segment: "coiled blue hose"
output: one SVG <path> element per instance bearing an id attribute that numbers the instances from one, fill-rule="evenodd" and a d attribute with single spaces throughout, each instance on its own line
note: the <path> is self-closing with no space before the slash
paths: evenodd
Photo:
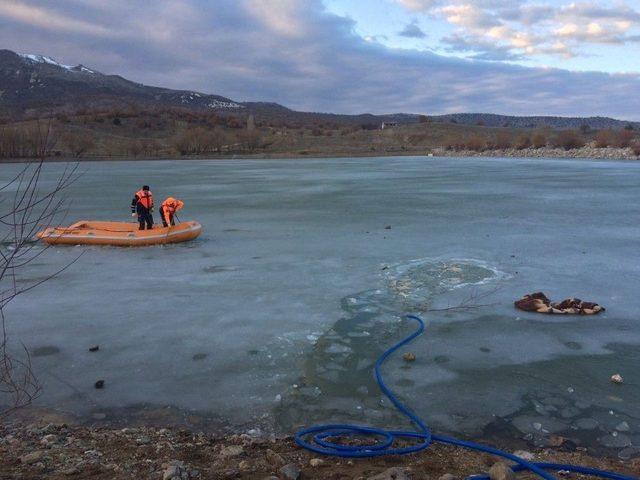
<path id="1" fill-rule="evenodd" d="M 303 429 L 296 433 L 295 440 L 298 445 L 308 450 L 321 454 L 340 457 L 362 458 L 396 454 L 404 454 L 415 453 L 425 449 L 434 441 L 471 449 L 502 457 L 517 463 L 511 468 L 514 472 L 529 471 L 547 480 L 555 480 L 554 476 L 545 470 L 568 471 L 616 480 L 639 480 L 638 478 L 588 467 L 552 463 L 530 462 L 504 451 L 472 442 L 432 434 L 423 420 L 406 407 L 386 385 L 382 376 L 381 368 L 386 359 L 397 350 L 423 333 L 425 328 L 424 320 L 417 316 L 408 314 L 407 318 L 416 321 L 420 327 L 413 333 L 385 351 L 377 360 L 375 366 L 375 376 L 380 389 L 399 411 L 407 417 L 416 427 L 416 431 L 385 430 L 378 428 L 348 424 L 334 424 L 318 425 Z M 345 445 L 338 442 L 336 437 L 368 437 L 374 442 L 364 445 Z M 394 442 L 400 439 L 408 439 L 413 442 L 407 447 L 393 447 Z M 468 478 L 475 480 L 489 480 L 489 475 L 476 475 Z"/>

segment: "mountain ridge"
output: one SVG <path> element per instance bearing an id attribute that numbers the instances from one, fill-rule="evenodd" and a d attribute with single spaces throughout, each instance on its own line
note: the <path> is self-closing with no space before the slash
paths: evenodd
<path id="1" fill-rule="evenodd" d="M 177 107 L 199 111 L 208 110 L 218 113 L 245 116 L 252 114 L 264 119 L 277 119 L 282 122 L 311 123 L 325 121 L 347 124 L 369 124 L 372 128 L 384 122 L 396 122 L 401 124 L 416 123 L 427 120 L 423 115 L 408 113 L 399 113 L 378 115 L 366 113 L 356 114 L 338 114 L 323 112 L 299 112 L 274 102 L 246 102 L 236 101 L 224 96 L 189 90 L 178 90 L 147 85 L 129 80 L 119 75 L 105 74 L 82 64 L 73 66 L 61 64 L 51 57 L 43 55 L 18 53 L 6 49 L 0 51 L 0 109 L 10 116 L 45 110 L 61 112 L 83 109 L 128 108 Z M 465 125 L 482 125 L 490 127 L 576 129 L 574 128 L 603 129 L 640 128 L 640 122 L 628 121 L 605 117 L 513 116 L 488 113 L 456 113 L 429 116 L 427 121 L 457 123 Z"/>

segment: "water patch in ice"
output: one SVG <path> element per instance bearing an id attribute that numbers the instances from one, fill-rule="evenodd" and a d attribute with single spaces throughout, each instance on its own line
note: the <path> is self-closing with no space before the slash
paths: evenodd
<path id="1" fill-rule="evenodd" d="M 222 266 L 212 265 L 213 266 L 204 267 L 203 270 L 206 273 L 211 273 L 209 274 L 217 273 L 228 272 L 237 270 L 237 268 L 233 267 Z"/>
<path id="2" fill-rule="evenodd" d="M 43 346 L 33 349 L 32 354 L 33 357 L 41 357 L 48 356 L 56 354 L 60 352 L 59 348 L 55 346 Z"/>
<path id="3" fill-rule="evenodd" d="M 409 262 L 390 265 L 383 271 L 389 291 L 406 300 L 416 303 L 420 303 L 432 300 L 434 296 L 450 291 L 467 287 L 475 287 L 507 278 L 507 274 L 492 266 L 482 261 L 474 259 L 444 259 L 424 258 L 413 260 Z"/>
<path id="4" fill-rule="evenodd" d="M 299 390 L 286 393 L 275 414 L 280 424 L 285 426 L 296 421 L 290 412 L 303 412 L 308 421 L 332 419 L 339 421 L 360 421 L 372 417 L 374 412 L 381 407 L 379 390 L 370 372 L 377 357 L 408 327 L 403 320 L 403 312 L 422 312 L 427 311 L 434 297 L 448 291 L 463 291 L 467 287 L 476 287 L 506 277 L 503 273 L 477 260 L 460 259 L 419 259 L 404 263 L 390 265 L 382 271 L 380 286 L 344 296 L 340 303 L 343 315 L 331 328 L 312 337 L 307 333 L 306 339 L 312 342 L 313 348 L 306 354 L 301 382 L 307 387 L 316 387 L 324 393 L 317 398 L 308 396 Z M 412 370 L 411 366 L 400 360 L 396 363 L 390 360 L 388 368 L 396 368 L 404 374 L 395 382 L 399 395 L 434 383 L 452 381 L 458 373 L 443 366 L 449 362 L 448 356 L 438 356 L 433 362 L 427 362 L 426 370 Z M 399 413 L 385 405 L 381 418 L 395 422 L 399 421 Z M 340 404 L 347 399 L 359 400 L 361 409 L 354 409 L 352 405 L 340 409 Z"/>
<path id="5" fill-rule="evenodd" d="M 346 346 L 338 344 L 332 344 L 324 349 L 325 353 L 332 354 L 340 354 L 349 353 L 353 350 L 352 349 Z"/>

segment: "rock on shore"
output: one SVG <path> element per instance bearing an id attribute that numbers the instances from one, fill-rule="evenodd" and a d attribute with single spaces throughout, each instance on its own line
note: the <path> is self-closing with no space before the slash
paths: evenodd
<path id="1" fill-rule="evenodd" d="M 509 472 L 502 466 L 495 467 L 496 458 L 449 446 L 434 444 L 428 450 L 414 455 L 351 460 L 329 457 L 321 458 L 296 446 L 291 437 L 278 438 L 273 436 L 264 438 L 247 435 L 218 436 L 206 433 L 164 428 L 125 428 L 69 426 L 63 423 L 49 424 L 22 424 L 5 422 L 0 428 L 0 478 L 40 479 L 45 478 L 55 480 L 89 478 L 104 480 L 135 479 L 180 480 L 203 479 L 275 479 L 283 480 L 314 479 L 446 479 L 464 478 L 471 474 L 492 472 L 492 478 L 509 480 Z M 640 475 L 640 459 L 625 461 L 593 458 L 584 452 L 546 449 L 534 452 L 536 460 L 543 461 L 577 463 L 622 472 L 636 476 Z"/>
<path id="2" fill-rule="evenodd" d="M 486 150 L 481 152 L 468 150 L 457 151 L 438 148 L 431 151 L 434 156 L 475 157 L 511 157 L 544 158 L 548 157 L 557 158 L 583 158 L 606 159 L 620 159 L 637 160 L 640 158 L 634 154 L 631 148 L 616 148 L 612 147 L 602 148 L 597 148 L 593 146 L 586 146 L 581 148 L 568 150 L 560 148 L 537 148 L 517 149 L 513 148 L 498 150 Z"/>

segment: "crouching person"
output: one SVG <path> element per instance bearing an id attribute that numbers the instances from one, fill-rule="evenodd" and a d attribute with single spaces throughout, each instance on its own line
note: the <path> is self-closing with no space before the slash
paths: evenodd
<path id="1" fill-rule="evenodd" d="M 175 213 L 180 210 L 184 207 L 184 202 L 178 199 L 172 197 L 168 197 L 162 204 L 160 208 L 160 214 L 163 222 L 163 226 L 166 227 L 175 225 Z"/>

